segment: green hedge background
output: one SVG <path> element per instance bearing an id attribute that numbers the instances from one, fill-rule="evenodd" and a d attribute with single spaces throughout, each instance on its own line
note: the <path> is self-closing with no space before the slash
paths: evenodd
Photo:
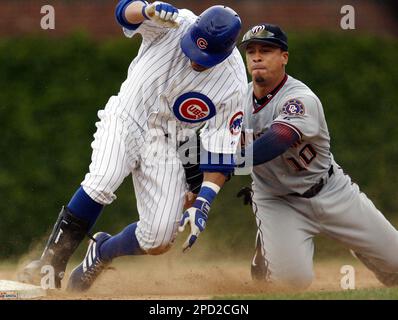
<path id="1" fill-rule="evenodd" d="M 62 205 L 67 203 L 87 171 L 91 154 L 90 144 L 94 135 L 97 110 L 104 106 L 111 95 L 116 94 L 126 75 L 128 65 L 135 55 L 139 44 L 138 40 L 121 39 L 97 43 L 83 34 L 77 33 L 67 38 L 55 39 L 33 37 L 5 39 L 0 40 L 0 150 L 0 258 L 14 258 L 26 252 L 37 242 L 44 246 L 43 238 L 51 229 Z M 364 36 L 351 36 L 347 33 L 335 34 L 323 33 L 315 35 L 291 34 L 290 39 L 290 57 L 288 73 L 309 85 L 323 103 L 332 139 L 332 150 L 336 159 L 384 213 L 392 219 L 398 211 L 398 200 L 396 186 L 398 163 L 398 66 L 397 61 L 398 43 L 397 39 L 383 39 Z M 213 252 L 234 253 L 251 253 L 256 229 L 253 214 L 234 197 L 240 187 L 249 183 L 249 177 L 235 177 L 222 191 L 213 207 L 207 229 L 199 241 L 211 246 Z M 95 229 L 114 233 L 138 218 L 131 179 L 127 179 L 117 192 L 118 200 L 105 209 Z"/>

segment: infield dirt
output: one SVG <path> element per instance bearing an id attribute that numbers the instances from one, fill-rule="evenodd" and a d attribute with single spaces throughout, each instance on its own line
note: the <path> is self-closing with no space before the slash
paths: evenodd
<path id="1" fill-rule="evenodd" d="M 151 299 L 208 299 L 214 296 L 256 294 L 272 293 L 286 291 L 280 288 L 273 288 L 252 281 L 250 274 L 250 259 L 235 257 L 222 259 L 199 254 L 183 254 L 176 250 L 172 251 L 161 256 L 127 257 L 116 260 L 111 269 L 105 271 L 88 292 L 84 294 L 72 295 L 63 290 L 51 291 L 45 299 L 138 299 L 142 300 Z M 344 275 L 340 272 L 342 266 L 348 264 L 355 268 L 355 280 L 356 288 L 378 288 L 382 287 L 372 273 L 354 259 L 349 259 L 345 261 L 337 260 L 322 260 L 314 263 L 314 280 L 312 286 L 305 291 L 335 291 L 342 290 L 339 283 Z M 1 264 L 0 269 L 0 279 L 15 280 L 18 266 L 14 264 Z M 67 271 L 67 276 L 78 262 L 72 261 Z M 66 287 L 66 278 L 63 283 L 63 287 Z"/>

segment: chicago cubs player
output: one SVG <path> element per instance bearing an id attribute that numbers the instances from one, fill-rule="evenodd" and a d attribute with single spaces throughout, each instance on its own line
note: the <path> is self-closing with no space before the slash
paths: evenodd
<path id="1" fill-rule="evenodd" d="M 91 230 L 103 207 L 116 199 L 115 192 L 125 178 L 132 173 L 140 221 L 131 224 L 114 237 L 102 231 L 93 235 L 83 262 L 74 269 L 69 279 L 68 289 L 75 291 L 86 291 L 101 272 L 114 258 L 125 255 L 160 254 L 168 250 L 174 241 L 178 230 L 182 232 L 186 226 L 190 225 L 191 232 L 183 246 L 184 251 L 190 248 L 205 228 L 211 204 L 230 173 L 234 169 L 233 156 L 240 138 L 240 128 L 236 128 L 236 121 L 242 121 L 242 109 L 247 89 L 247 79 L 244 63 L 236 47 L 236 43 L 241 27 L 241 19 L 232 9 L 222 6 L 213 6 L 197 16 L 187 9 L 179 10 L 168 3 L 158 2 L 150 3 L 140 0 L 121 0 L 116 7 L 116 18 L 128 38 L 141 33 L 142 43 L 137 55 L 129 67 L 127 79 L 123 83 L 117 96 L 111 97 L 103 110 L 98 111 L 99 120 L 92 145 L 93 151 L 89 171 L 81 185 L 67 206 L 63 207 L 40 260 L 33 261 L 21 273 L 20 280 L 37 283 L 42 265 L 52 265 L 55 270 L 56 287 L 60 287 L 68 260 L 87 233 Z M 183 162 L 177 149 L 181 142 L 196 134 L 198 127 L 202 129 L 200 134 L 202 146 L 206 151 L 200 164 L 204 179 L 193 205 L 183 212 L 184 198 L 187 188 Z"/>
<path id="2" fill-rule="evenodd" d="M 313 236 L 322 233 L 341 242 L 353 251 L 358 258 L 371 270 L 382 283 L 388 286 L 398 285 L 398 232 L 389 222 L 335 161 L 330 150 L 330 138 L 321 101 L 305 84 L 285 73 L 285 67 L 288 62 L 288 42 L 286 34 L 277 26 L 268 24 L 260 24 L 249 30 L 244 36 L 240 46 L 245 50 L 248 70 L 254 81 L 249 84 L 244 123 L 245 130 L 253 133 L 255 141 L 247 149 L 248 154 L 253 154 L 252 190 L 246 189 L 237 196 L 245 195 L 246 202 L 251 202 L 258 228 L 256 243 L 256 251 L 252 264 L 252 275 L 254 279 L 260 279 L 297 288 L 305 288 L 311 284 L 313 277 L 313 255 L 314 249 Z"/>

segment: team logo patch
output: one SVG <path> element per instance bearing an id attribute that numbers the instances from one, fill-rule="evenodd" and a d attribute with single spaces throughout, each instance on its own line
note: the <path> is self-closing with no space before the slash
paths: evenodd
<path id="1" fill-rule="evenodd" d="M 206 221 L 202 218 L 199 218 L 198 220 L 198 224 L 203 228 L 201 229 L 205 229 L 206 225 Z"/>
<path id="2" fill-rule="evenodd" d="M 253 34 L 255 34 L 264 30 L 265 30 L 265 26 L 263 25 L 257 25 L 259 26 L 254 26 L 251 30 Z"/>
<path id="3" fill-rule="evenodd" d="M 291 115 L 304 115 L 305 113 L 305 109 L 303 103 L 297 99 L 291 99 L 284 104 L 282 110 L 284 114 Z"/>
<path id="4" fill-rule="evenodd" d="M 237 135 L 241 132 L 243 119 L 243 112 L 237 112 L 231 119 L 229 125 L 230 131 L 232 135 Z"/>
<path id="5" fill-rule="evenodd" d="M 197 46 L 202 50 L 203 50 L 207 49 L 208 45 L 208 42 L 203 38 L 198 38 L 197 41 Z"/>
<path id="6" fill-rule="evenodd" d="M 216 109 L 213 103 L 207 96 L 200 93 L 194 92 L 190 92 L 182 95 L 176 100 L 173 106 L 173 110 L 174 114 L 178 120 L 185 122 L 194 123 L 205 121 L 213 117 L 216 113 Z"/>

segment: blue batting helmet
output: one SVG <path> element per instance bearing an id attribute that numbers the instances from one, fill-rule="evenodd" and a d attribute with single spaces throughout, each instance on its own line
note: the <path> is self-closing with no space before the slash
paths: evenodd
<path id="1" fill-rule="evenodd" d="M 225 60 L 232 52 L 236 44 L 242 25 L 240 17 L 235 11 L 230 8 L 225 6 L 217 5 L 209 8 L 202 13 L 181 40 L 181 48 L 185 55 L 191 60 L 202 66 L 209 68 L 214 66 Z"/>

